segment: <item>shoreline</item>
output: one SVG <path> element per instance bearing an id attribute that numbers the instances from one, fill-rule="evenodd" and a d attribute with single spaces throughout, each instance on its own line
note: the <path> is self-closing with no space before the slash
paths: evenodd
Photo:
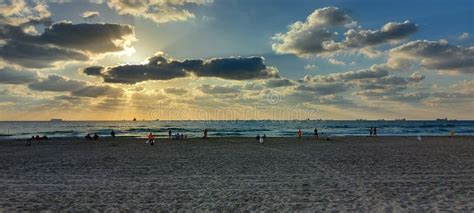
<path id="1" fill-rule="evenodd" d="M 304 140 L 320 140 L 320 141 L 337 139 L 370 138 L 395 138 L 415 138 L 415 139 L 419 136 L 423 138 L 453 138 L 451 139 L 460 138 L 474 138 L 474 135 L 457 135 L 453 136 L 443 135 L 424 135 L 382 135 L 374 136 L 352 135 L 338 136 L 340 135 L 330 136 L 321 136 L 317 139 L 313 136 L 303 136 L 301 139 Z M 198 140 L 205 140 L 226 139 L 250 139 L 255 140 L 255 137 L 241 136 L 211 136 L 206 139 L 204 139 L 201 137 L 191 137 L 183 139 L 175 139 L 163 136 L 164 135 L 155 135 L 155 140 L 168 140 L 175 141 Z M 34 142 L 59 141 L 57 140 L 72 140 L 76 141 L 80 140 L 87 141 L 112 141 L 115 139 L 108 136 L 102 136 L 97 140 L 88 140 L 83 137 L 49 137 L 48 140 L 31 140 Z M 25 141 L 31 138 L 16 138 L 5 136 L 6 137 L 0 136 L 0 141 Z M 142 140 L 147 138 L 147 136 L 116 136 L 115 138 L 116 140 L 127 139 L 138 139 Z M 300 139 L 296 136 L 267 136 L 267 139 Z"/>

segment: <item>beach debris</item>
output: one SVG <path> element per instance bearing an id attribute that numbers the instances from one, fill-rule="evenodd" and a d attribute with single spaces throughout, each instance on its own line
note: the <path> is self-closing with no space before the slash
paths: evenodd
<path id="1" fill-rule="evenodd" d="M 417 140 L 421 142 L 422 139 L 421 136 L 417 136 Z"/>

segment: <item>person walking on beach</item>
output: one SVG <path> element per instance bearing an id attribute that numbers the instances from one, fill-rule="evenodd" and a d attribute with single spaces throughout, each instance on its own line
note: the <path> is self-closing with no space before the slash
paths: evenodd
<path id="1" fill-rule="evenodd" d="M 115 139 L 115 133 L 112 129 L 111 133 L 110 133 L 112 138 Z"/>
<path id="2" fill-rule="evenodd" d="M 173 137 L 172 136 L 172 132 L 171 129 L 169 129 L 168 134 L 169 138 Z"/>
<path id="3" fill-rule="evenodd" d="M 373 129 L 373 135 L 376 136 L 377 136 L 377 128 L 375 126 Z"/>
<path id="4" fill-rule="evenodd" d="M 207 139 L 208 137 L 208 130 L 206 129 L 204 129 L 204 134 L 203 139 Z"/>
<path id="5" fill-rule="evenodd" d="M 302 133 L 301 129 L 298 129 L 298 137 L 301 138 L 302 138 Z"/>
<path id="6" fill-rule="evenodd" d="M 149 145 L 154 145 L 154 135 L 151 133 L 149 133 L 147 143 L 151 144 Z"/>
<path id="7" fill-rule="evenodd" d="M 256 137 L 257 142 L 260 142 L 260 135 L 258 133 Z"/>
<path id="8" fill-rule="evenodd" d="M 315 138 L 318 139 L 318 131 L 316 127 L 314 130 L 314 132 Z"/>
<path id="9" fill-rule="evenodd" d="M 372 136 L 373 134 L 373 130 L 372 126 L 369 130 L 369 136 Z"/>

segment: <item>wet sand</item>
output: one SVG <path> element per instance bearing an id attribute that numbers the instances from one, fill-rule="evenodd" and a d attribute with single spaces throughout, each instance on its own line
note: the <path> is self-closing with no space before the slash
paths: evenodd
<path id="1" fill-rule="evenodd" d="M 25 141 L 0 141 L 0 212 L 22 211 L 136 211 L 177 210 L 215 210 L 219 211 L 240 210 L 258 211 L 263 210 L 294 211 L 307 210 L 328 211 L 332 210 L 357 211 L 474 211 L 474 137 L 424 137 L 420 143 L 415 137 L 338 137 L 329 141 L 310 138 L 269 138 L 264 145 L 259 144 L 252 138 L 224 138 L 173 140 L 159 138 L 154 146 L 144 144 L 145 139 L 126 138 L 102 139 L 98 142 L 79 139 L 58 139 L 36 142 L 30 147 L 25 147 Z"/>

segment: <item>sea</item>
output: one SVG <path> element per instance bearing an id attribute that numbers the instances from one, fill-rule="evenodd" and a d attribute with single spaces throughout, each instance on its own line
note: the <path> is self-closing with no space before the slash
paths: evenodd
<path id="1" fill-rule="evenodd" d="M 378 135 L 383 136 L 447 136 L 453 132 L 457 135 L 474 135 L 474 121 L 448 120 L 417 121 L 413 120 L 353 120 L 349 121 L 337 120 L 255 120 L 235 120 L 233 121 L 0 121 L 0 139 L 14 139 L 29 138 L 35 135 L 53 137 L 83 137 L 87 134 L 97 134 L 101 136 L 109 136 L 112 130 L 119 136 L 144 137 L 151 132 L 156 135 L 166 137 L 169 131 L 186 135 L 189 138 L 202 137 L 204 129 L 207 129 L 209 137 L 254 137 L 258 134 L 270 137 L 293 137 L 297 135 L 298 128 L 302 130 L 304 135 L 310 136 L 314 135 L 314 129 L 317 128 L 320 135 L 325 136 L 363 136 L 369 134 L 369 128 L 376 127 Z"/>

